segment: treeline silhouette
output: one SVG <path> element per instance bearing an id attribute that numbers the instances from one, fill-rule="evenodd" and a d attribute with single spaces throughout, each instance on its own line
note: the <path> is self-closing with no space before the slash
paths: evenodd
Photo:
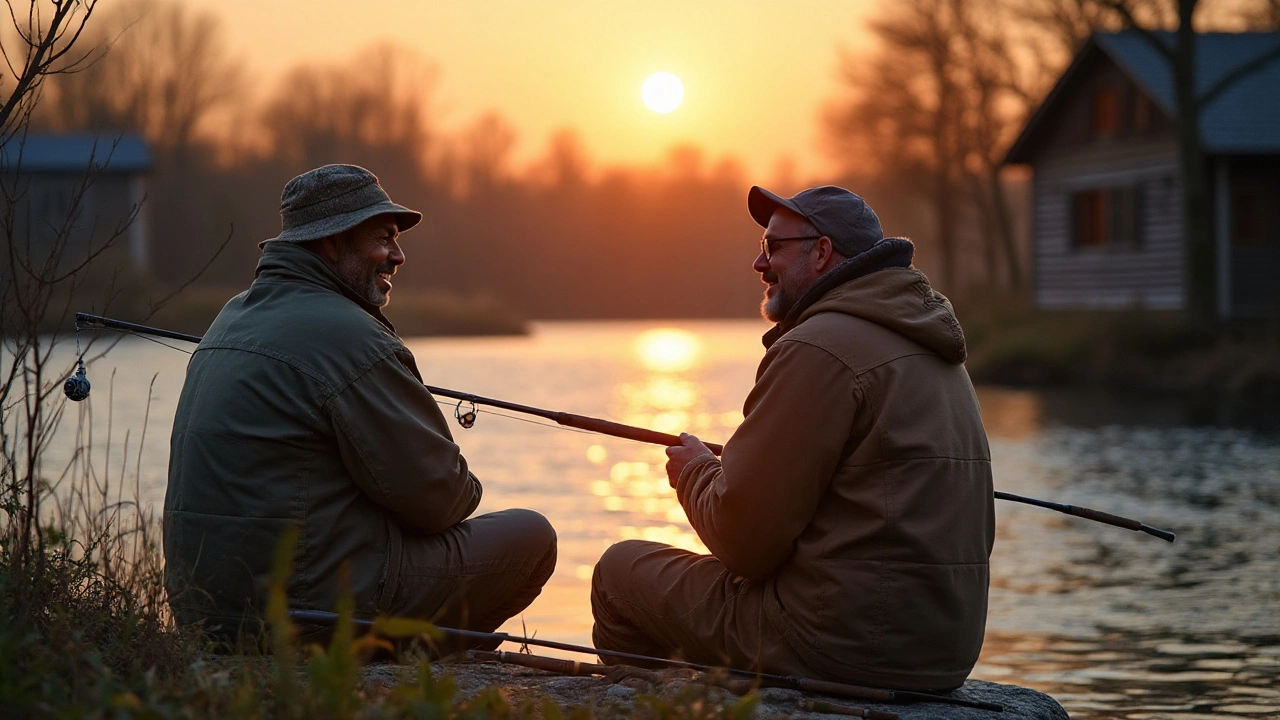
<path id="1" fill-rule="evenodd" d="M 248 284 L 260 252 L 256 243 L 279 232 L 278 202 L 282 186 L 295 174 L 329 162 L 355 163 L 373 169 L 395 200 L 425 212 L 427 220 L 404 239 L 408 262 L 397 277 L 397 299 L 432 290 L 492 302 L 528 318 L 750 316 L 758 305 L 760 286 L 750 267 L 760 234 L 744 208 L 748 181 L 732 163 L 711 164 L 693 147 L 674 148 L 665 164 L 651 168 L 596 169 L 573 130 L 561 130 L 551 138 L 543 158 L 518 173 L 511 163 L 518 135 L 500 115 L 488 114 L 448 137 L 438 130 L 430 109 L 436 72 L 427 61 L 401 48 L 380 44 L 332 65 L 296 67 L 256 104 L 246 90 L 246 72 L 230 57 L 218 19 L 177 4 L 145 0 L 118 5 L 95 19 L 96 56 L 86 70 L 53 78 L 34 123 L 51 131 L 138 132 L 149 139 L 155 155 L 145 212 L 152 243 L 149 272 L 159 292 L 198 272 L 230 231 L 233 240 L 190 293 L 224 298 Z"/>
<path id="2" fill-rule="evenodd" d="M 1126 25 L 1114 2 L 1071 0 L 971 3 L 960 0 L 905 0 L 880 3 L 867 26 L 876 41 L 840 57 L 842 89 L 819 120 L 827 151 L 839 169 L 828 178 L 750 178 L 734 159 L 709 158 L 696 146 L 673 147 L 664 161 L 649 167 L 600 167 L 572 128 L 555 132 L 535 163 L 517 169 L 512 161 L 519 134 L 503 116 L 490 112 L 449 133 L 442 129 L 434 102 L 439 71 L 429 60 L 405 48 L 382 44 L 330 63 L 297 66 L 261 94 L 228 48 L 219 19 L 170 0 L 128 0 L 96 16 L 82 47 L 97 47 L 87 68 L 50 79 L 33 123 L 54 131 L 138 132 L 150 140 L 156 157 L 146 210 L 152 244 L 150 275 L 158 293 L 197 272 L 234 227 L 233 239 L 193 292 L 221 299 L 248 284 L 259 253 L 256 243 L 279 232 L 279 190 L 295 174 L 332 161 L 370 167 L 396 200 L 426 212 L 426 221 L 405 238 L 409 261 L 397 278 L 397 301 L 409 294 L 445 290 L 460 299 L 503 306 L 527 318 L 730 317 L 756 314 L 761 287 L 750 267 L 761 231 L 747 216 L 744 196 L 752 183 L 785 193 L 830 181 L 867 196 L 889 234 L 910 236 L 917 245 L 916 263 L 953 299 L 975 290 L 1018 298 L 1027 288 L 1026 181 L 999 164 L 1006 149 L 1089 31 Z M 1248 24 L 1275 26 L 1266 0 L 1240 0 L 1234 8 L 1253 8 Z M 1176 0 L 1160 0 L 1137 7 L 1137 18 L 1155 28 L 1166 22 L 1159 8 Z"/>

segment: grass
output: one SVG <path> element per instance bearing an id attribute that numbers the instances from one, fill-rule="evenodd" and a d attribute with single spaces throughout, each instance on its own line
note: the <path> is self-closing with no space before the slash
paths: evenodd
<path id="1" fill-rule="evenodd" d="M 592 706 L 564 708 L 544 697 L 512 703 L 500 687 L 490 687 L 470 697 L 461 697 L 451 675 L 434 672 L 426 655 L 415 651 L 401 659 L 406 662 L 400 684 L 389 690 L 364 687 L 363 666 L 375 651 L 391 649 L 383 637 L 430 634 L 427 623 L 407 621 L 387 624 L 382 635 L 354 636 L 350 598 L 336 608 L 341 620 L 327 647 L 299 647 L 284 593 L 295 537 L 287 534 L 277 552 L 269 599 L 270 655 L 229 657 L 210 654 L 199 636 L 174 629 L 156 592 L 136 592 L 158 581 L 153 561 L 132 564 L 132 575 L 109 577 L 103 554 L 123 549 L 120 536 L 99 537 L 84 546 L 65 534 L 46 528 L 48 543 L 38 573 L 23 573 L 6 551 L 0 554 L 0 665 L 0 706 L 16 717 L 208 718 L 223 717 L 256 718 L 592 718 L 600 715 Z M 706 695 L 687 694 L 670 699 L 644 695 L 637 698 L 631 717 L 729 718 L 750 717 L 756 705 L 752 695 L 729 706 L 708 702 Z"/>
<path id="2" fill-rule="evenodd" d="M 156 519 L 134 499 L 121 498 L 119 477 L 112 482 L 95 474 L 85 451 L 58 482 L 26 486 L 14 463 L 6 463 L 0 526 L 0 715 L 27 718 L 254 718 L 286 720 L 308 718 L 510 718 L 583 719 L 617 715 L 617 707 L 562 707 L 543 695 L 513 703 L 501 687 L 490 687 L 464 697 L 449 674 L 434 670 L 426 653 L 414 649 L 402 655 L 398 684 L 388 689 L 382 683 L 365 684 L 365 665 L 375 653 L 392 651 L 385 637 L 433 637 L 433 628 L 423 621 L 383 621 L 377 634 L 355 636 L 350 597 L 335 608 L 340 620 L 327 646 L 302 646 L 287 613 L 286 585 L 297 534 L 286 533 L 277 551 L 268 592 L 268 654 L 232 656 L 215 654 L 200 634 L 175 628 L 165 600 Z M 640 695 L 629 713 L 634 718 L 745 718 L 754 714 L 755 695 L 728 704 L 711 701 L 709 694 L 688 693 L 669 698 Z M 53 505 L 31 538 L 22 538 L 20 521 L 31 499 Z"/>

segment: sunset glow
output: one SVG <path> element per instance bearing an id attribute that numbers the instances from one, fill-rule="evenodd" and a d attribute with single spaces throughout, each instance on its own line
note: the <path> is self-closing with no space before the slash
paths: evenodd
<path id="1" fill-rule="evenodd" d="M 659 328 L 642 333 L 636 341 L 636 350 L 644 366 L 649 369 L 662 372 L 676 372 L 690 369 L 697 363 L 701 348 L 697 336 L 687 331 L 673 328 Z"/>
<path id="2" fill-rule="evenodd" d="M 408 3 L 379 0 L 354 5 L 334 1 L 182 0 L 186 5 L 213 13 L 222 23 L 231 51 L 257 85 L 243 94 L 268 94 L 293 67 L 348 66 L 359 51 L 384 42 L 414 53 L 435 72 L 427 82 L 397 76 L 396 84 L 418 95 L 439 136 L 464 130 L 489 111 L 508 120 L 516 134 L 511 163 L 520 168 L 539 161 L 555 131 L 573 130 L 591 160 L 602 165 L 652 165 L 662 163 L 673 146 L 685 144 L 701 148 L 709 162 L 730 156 L 747 168 L 753 182 L 768 183 L 779 164 L 804 172 L 818 170 L 827 164 L 813 119 L 841 88 L 837 67 L 840 49 L 865 43 L 863 20 L 872 4 L 867 0 L 795 0 L 785 5 L 714 0 L 696 3 L 662 0 L 639 3 L 602 3 L 595 0 L 558 0 L 552 4 L 507 0 L 461 3 Z M 674 112 L 659 115 L 640 103 L 640 83 L 657 70 L 675 71 L 686 90 L 685 102 Z"/>
<path id="3" fill-rule="evenodd" d="M 679 78 L 668 72 L 658 72 L 648 77 L 643 84 L 641 91 L 642 98 L 646 107 L 655 112 L 665 114 L 674 111 L 682 103 L 684 95 L 684 88 Z"/>

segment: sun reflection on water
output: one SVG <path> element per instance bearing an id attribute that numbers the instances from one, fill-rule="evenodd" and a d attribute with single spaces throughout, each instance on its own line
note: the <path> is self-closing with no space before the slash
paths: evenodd
<path id="1" fill-rule="evenodd" d="M 645 368 L 659 372 L 678 372 L 692 369 L 698 364 L 701 352 L 701 342 L 697 335 L 689 331 L 673 328 L 657 328 L 641 333 L 637 338 L 634 346 Z"/>
<path id="2" fill-rule="evenodd" d="M 631 347 L 642 371 L 615 385 L 613 392 L 615 408 L 611 413 L 627 424 L 674 435 L 685 431 L 718 435 L 741 422 L 741 413 L 711 411 L 699 386 L 704 341 L 695 333 L 682 329 L 665 327 L 645 330 L 636 335 Z M 587 460 L 595 465 L 608 468 L 607 479 L 593 479 L 588 489 L 607 513 L 618 516 L 617 539 L 648 539 L 703 554 L 708 552 L 690 525 L 666 476 L 664 455 L 655 447 L 625 446 L 607 450 L 602 444 L 587 448 Z"/>

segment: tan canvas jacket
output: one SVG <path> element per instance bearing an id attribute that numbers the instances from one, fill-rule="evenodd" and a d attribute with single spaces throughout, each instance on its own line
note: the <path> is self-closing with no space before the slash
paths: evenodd
<path id="1" fill-rule="evenodd" d="M 947 300 L 932 290 L 923 274 L 908 267 L 889 267 L 837 285 L 805 309 L 767 351 L 744 409 L 745 419 L 725 446 L 722 460 L 706 454 L 688 464 L 678 481 L 677 494 L 699 536 L 729 570 L 765 586 L 767 618 L 822 677 L 909 689 L 942 689 L 960 685 L 974 666 L 982 645 L 987 607 L 988 559 L 994 542 L 993 491 L 989 450 L 974 390 L 962 363 L 966 355 L 963 334 Z"/>
<path id="2" fill-rule="evenodd" d="M 437 403 L 423 385 L 414 360 L 380 311 L 351 294 L 320 256 L 291 243 L 267 243 L 252 287 L 227 303 L 193 355 L 175 416 L 164 517 L 166 583 L 178 623 L 205 622 L 209 630 L 231 635 L 256 628 L 273 552 L 286 526 L 300 529 L 293 575 L 287 587 L 292 607 L 333 611 L 344 564 L 359 613 L 373 615 L 394 595 L 404 534 L 434 534 L 469 517 L 480 501 L 481 488 L 455 443 Z"/>

